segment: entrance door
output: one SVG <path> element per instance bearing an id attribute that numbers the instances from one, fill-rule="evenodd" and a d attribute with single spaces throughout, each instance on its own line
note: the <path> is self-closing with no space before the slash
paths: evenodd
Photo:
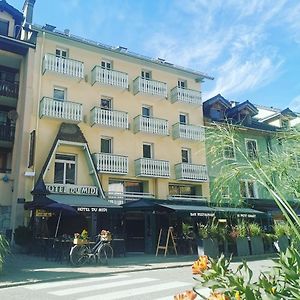
<path id="1" fill-rule="evenodd" d="M 145 223 L 144 214 L 128 214 L 126 217 L 125 227 L 126 237 L 126 251 L 129 252 L 145 252 Z"/>

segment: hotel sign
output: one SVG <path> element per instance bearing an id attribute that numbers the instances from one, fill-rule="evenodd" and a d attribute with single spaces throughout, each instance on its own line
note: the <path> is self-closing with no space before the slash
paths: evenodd
<path id="1" fill-rule="evenodd" d="M 62 184 L 46 184 L 46 188 L 49 192 L 59 194 L 63 194 L 82 195 L 89 195 L 98 196 L 98 188 L 95 186 L 83 186 L 67 184 L 66 185 Z"/>
<path id="2" fill-rule="evenodd" d="M 193 217 L 214 217 L 215 215 L 215 213 L 205 212 L 190 212 L 190 216 Z"/>

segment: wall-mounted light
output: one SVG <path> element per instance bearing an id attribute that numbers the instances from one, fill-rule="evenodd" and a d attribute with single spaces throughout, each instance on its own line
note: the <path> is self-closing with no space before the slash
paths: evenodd
<path id="1" fill-rule="evenodd" d="M 9 177 L 6 175 L 5 174 L 2 178 L 3 182 L 8 182 L 9 181 Z"/>

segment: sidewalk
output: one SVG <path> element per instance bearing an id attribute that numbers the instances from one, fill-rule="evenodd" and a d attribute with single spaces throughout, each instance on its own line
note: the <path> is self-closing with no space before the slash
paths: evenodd
<path id="1" fill-rule="evenodd" d="M 191 266 L 193 262 L 197 259 L 197 255 L 178 255 L 180 256 L 170 255 L 165 257 L 162 255 L 158 256 L 141 254 L 130 255 L 125 257 L 114 258 L 112 262 L 107 266 L 99 265 L 89 265 L 82 267 L 73 267 L 68 262 L 60 263 L 52 261 L 47 261 L 42 257 L 19 254 L 13 254 L 8 257 L 4 266 L 3 273 L 0 273 L 0 288 L 2 288 L 41 282 L 80 278 L 86 277 L 101 276 L 117 273 L 169 268 L 176 268 L 186 266 Z M 272 264 L 269 258 L 271 256 L 262 256 L 260 257 L 251 257 L 252 265 L 257 263 L 257 269 L 261 266 L 262 262 L 266 265 Z M 235 259 L 235 261 L 241 261 L 241 259 Z M 238 263 L 233 263 L 234 265 Z"/>

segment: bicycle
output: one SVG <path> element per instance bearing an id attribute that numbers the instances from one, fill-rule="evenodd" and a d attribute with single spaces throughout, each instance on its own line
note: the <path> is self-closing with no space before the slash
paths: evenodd
<path id="1" fill-rule="evenodd" d="M 103 264 L 108 264 L 108 261 L 113 258 L 113 249 L 110 244 L 110 241 L 106 241 L 101 239 L 98 241 L 91 247 L 92 244 L 88 243 L 82 244 L 77 244 L 72 247 L 70 251 L 70 261 L 72 265 L 77 266 L 81 266 L 91 261 Z"/>

